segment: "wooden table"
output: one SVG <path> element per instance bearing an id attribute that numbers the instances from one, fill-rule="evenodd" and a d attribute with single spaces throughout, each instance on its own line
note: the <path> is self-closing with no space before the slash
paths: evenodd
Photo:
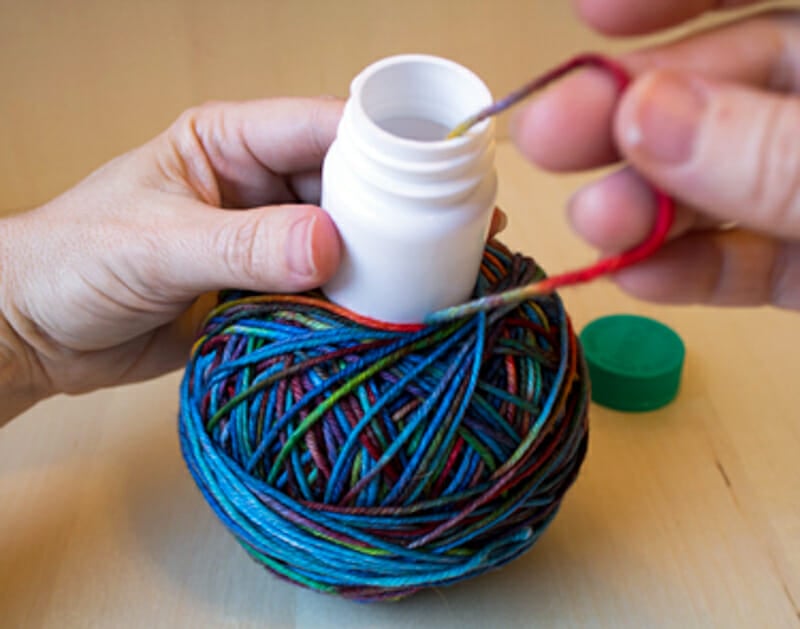
<path id="1" fill-rule="evenodd" d="M 648 314 L 674 327 L 686 341 L 688 355 L 682 391 L 675 404 L 652 414 L 628 415 L 592 407 L 590 451 L 581 475 L 553 524 L 532 551 L 503 570 L 446 590 L 426 592 L 398 604 L 360 605 L 309 592 L 275 580 L 253 563 L 212 515 L 183 465 L 176 436 L 178 373 L 153 382 L 42 403 L 0 431 L 0 627 L 210 627 L 323 628 L 704 627 L 800 627 L 800 315 L 765 309 L 730 310 L 649 306 L 627 298 L 608 282 L 563 294 L 578 329 L 599 315 L 620 312 Z M 63 4 L 0 2 L 0 138 L 0 212 L 37 204 L 62 189 L 97 164 L 154 134 L 184 107 L 209 97 L 236 98 L 258 94 L 339 92 L 363 63 L 393 52 L 416 50 L 448 55 L 476 68 L 500 92 L 527 74 L 529 53 L 543 64 L 602 43 L 574 24 L 564 3 L 529 0 L 497 0 L 495 17 L 478 2 L 451 28 L 453 3 L 363 1 L 337 4 L 311 1 L 292 3 L 180 1 L 128 3 L 81 0 Z M 504 239 L 513 247 L 534 254 L 551 272 L 585 262 L 595 254 L 572 237 L 564 221 L 563 203 L 584 177 L 553 177 L 533 170 L 506 144 L 498 152 L 502 205 L 512 217 Z M 304 44 L 291 48 L 289 40 L 300 31 Z"/>
<path id="2" fill-rule="evenodd" d="M 253 563 L 218 522 L 200 496 L 181 460 L 176 433 L 177 374 L 150 383 L 44 402 L 0 431 L 0 608 L 3 627 L 263 627 L 334 628 L 596 626 L 655 627 L 795 627 L 800 625 L 800 428 L 796 369 L 800 340 L 800 317 L 767 309 L 733 310 L 653 307 L 631 301 L 606 282 L 563 295 L 578 327 L 603 314 L 622 311 L 649 314 L 673 326 L 686 341 L 688 357 L 682 391 L 675 404 L 652 414 L 622 414 L 594 407 L 591 414 L 591 446 L 583 471 L 552 526 L 530 553 L 501 571 L 449 589 L 424 593 L 399 604 L 360 605 L 308 592 L 276 580 Z M 501 202 L 511 215 L 506 242 L 537 255 L 550 269 L 578 263 L 591 254 L 567 232 L 560 207 L 575 182 L 534 173 L 510 146 L 500 146 L 498 162 L 502 180 Z"/>

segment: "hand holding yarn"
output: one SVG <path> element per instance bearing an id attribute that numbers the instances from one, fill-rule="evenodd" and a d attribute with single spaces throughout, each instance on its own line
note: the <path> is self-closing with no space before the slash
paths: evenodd
<path id="1" fill-rule="evenodd" d="M 341 103 L 330 99 L 280 99 L 236 104 L 212 104 L 190 110 L 158 138 L 104 166 L 80 184 L 39 209 L 0 221 L 0 331 L 6 352 L 0 353 L 0 368 L 10 362 L 14 368 L 7 387 L 3 380 L 4 401 L 16 390 L 17 403 L 0 405 L 0 423 L 43 396 L 57 392 L 77 392 L 152 377 L 183 364 L 199 323 L 211 304 L 209 300 L 193 305 L 199 294 L 227 287 L 266 291 L 300 291 L 320 285 L 335 269 L 339 253 L 338 237 L 328 215 L 318 208 L 320 166 L 340 119 Z"/>
<path id="2" fill-rule="evenodd" d="M 624 158 L 630 165 L 575 194 L 568 210 L 575 230 L 605 253 L 619 252 L 641 241 L 652 228 L 655 206 L 644 181 L 653 182 L 679 202 L 670 242 L 653 257 L 615 275 L 622 287 L 638 297 L 660 301 L 744 305 L 768 304 L 800 310 L 800 144 L 792 141 L 800 128 L 800 12 L 784 11 L 758 15 L 658 47 L 644 49 L 623 56 L 618 60 L 636 78 L 622 97 L 606 73 L 593 69 L 571 76 L 519 111 L 513 134 L 522 152 L 540 166 L 557 171 L 573 171 L 606 166 Z M 694 0 L 575 0 L 580 14 L 592 25 L 610 34 L 641 34 L 677 24 L 711 8 L 755 4 L 759 2 L 698 2 Z"/>

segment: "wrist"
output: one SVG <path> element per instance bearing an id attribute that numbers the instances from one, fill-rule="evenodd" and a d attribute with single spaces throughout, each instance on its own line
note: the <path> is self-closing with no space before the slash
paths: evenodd
<path id="1" fill-rule="evenodd" d="M 8 270 L 12 261 L 8 251 L 8 218 L 0 222 L 0 427 L 47 396 L 45 387 L 41 385 L 42 378 L 37 376 L 40 372 L 35 353 L 10 323 L 6 310 L 9 306 L 7 300 Z"/>
<path id="2" fill-rule="evenodd" d="M 32 406 L 44 397 L 42 389 L 36 385 L 33 366 L 23 342 L 9 324 L 0 310 L 0 398 L 2 402 L 0 406 L 0 426 Z"/>

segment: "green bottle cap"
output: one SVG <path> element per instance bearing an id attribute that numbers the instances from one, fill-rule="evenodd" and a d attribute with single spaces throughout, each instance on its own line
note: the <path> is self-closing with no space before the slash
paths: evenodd
<path id="1" fill-rule="evenodd" d="M 591 378 L 593 402 L 621 411 L 650 411 L 664 406 L 673 400 L 678 393 L 685 354 L 683 341 L 672 329 L 657 321 L 644 317 L 632 315 L 612 315 L 595 320 L 585 327 L 580 336 Z"/>

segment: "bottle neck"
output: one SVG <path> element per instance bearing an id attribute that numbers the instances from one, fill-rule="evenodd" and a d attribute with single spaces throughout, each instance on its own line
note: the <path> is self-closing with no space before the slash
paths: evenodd
<path id="1" fill-rule="evenodd" d="M 449 131 L 464 119 L 491 102 L 491 95 L 487 87 L 474 73 L 448 60 L 424 55 L 400 55 L 373 64 L 354 79 L 339 131 L 340 147 L 355 176 L 376 192 L 393 196 L 400 201 L 424 203 L 432 207 L 445 207 L 471 193 L 494 168 L 494 123 L 490 120 L 484 121 L 462 137 L 445 140 Z"/>

